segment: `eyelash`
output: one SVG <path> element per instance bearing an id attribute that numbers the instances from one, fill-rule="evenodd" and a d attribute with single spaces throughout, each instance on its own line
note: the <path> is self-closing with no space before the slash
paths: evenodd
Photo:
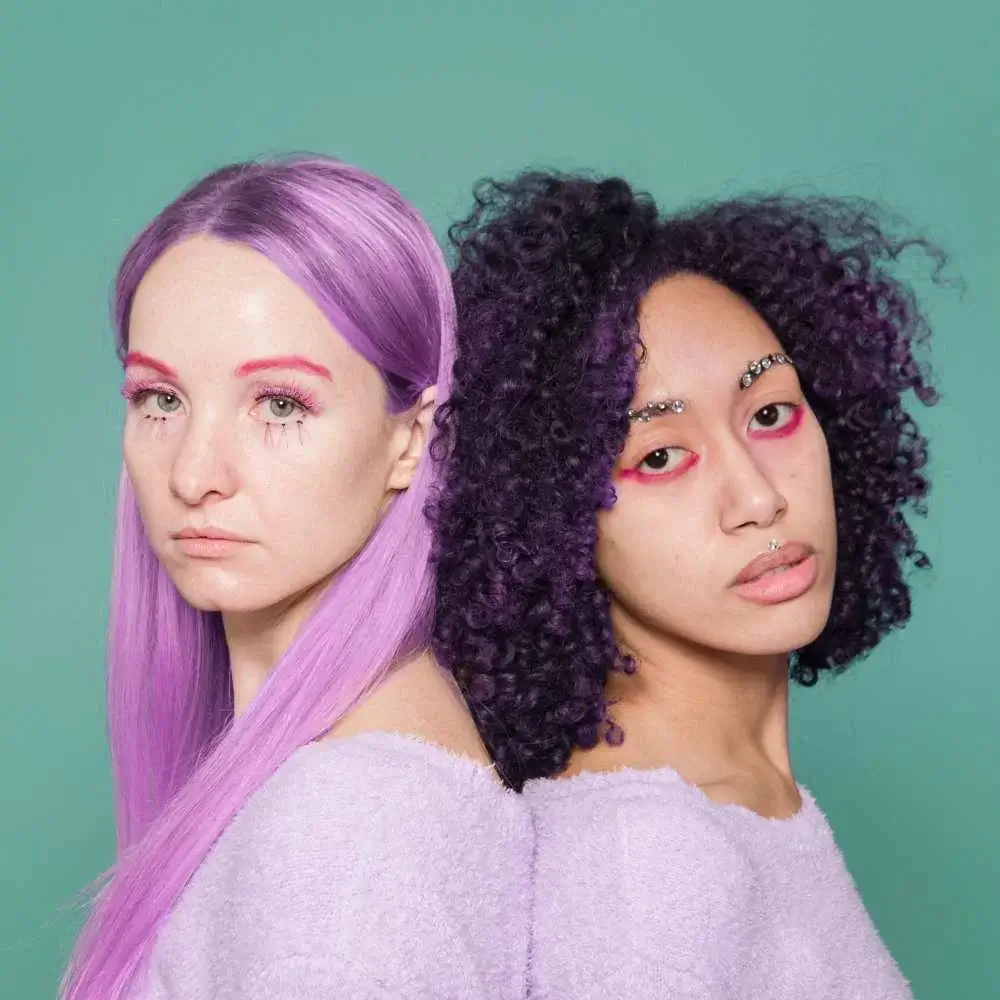
<path id="1" fill-rule="evenodd" d="M 649 473 L 641 471 L 640 466 L 646 462 L 652 455 L 662 452 L 677 450 L 686 450 L 676 446 L 666 446 L 645 454 L 636 467 L 623 470 L 620 474 L 620 478 L 645 483 L 655 482 L 660 483 L 671 481 L 678 478 L 688 471 L 700 461 L 700 456 L 693 452 L 688 452 L 687 456 L 677 468 L 661 473 Z"/>
<path id="2" fill-rule="evenodd" d="M 771 408 L 787 408 L 790 412 L 789 418 L 785 424 L 775 429 L 768 428 L 760 430 L 747 429 L 754 439 L 775 439 L 787 437 L 794 433 L 801 424 L 804 416 L 804 409 L 801 404 L 789 402 L 774 402 L 759 408 L 754 412 L 751 424 L 764 409 Z"/>
<path id="3" fill-rule="evenodd" d="M 273 399 L 284 399 L 294 404 L 299 414 L 315 414 L 321 411 L 321 407 L 317 398 L 299 387 L 291 384 L 269 384 L 254 388 L 254 404 Z M 150 396 L 160 394 L 178 397 L 177 393 L 172 387 L 156 382 L 131 378 L 127 378 L 121 390 L 123 396 L 129 404 L 137 408 L 141 406 Z M 266 423 L 279 424 L 286 422 L 280 419 L 265 420 Z"/>
<path id="4" fill-rule="evenodd" d="M 146 380 L 131 378 L 127 378 L 121 389 L 121 393 L 128 403 L 136 407 L 141 406 L 150 395 L 159 394 L 177 396 L 175 390 L 161 383 Z"/>
<path id="5" fill-rule="evenodd" d="M 693 452 L 688 452 L 688 457 L 676 468 L 664 473 L 649 473 L 641 471 L 641 467 L 653 454 L 674 450 L 688 450 L 677 446 L 666 445 L 645 453 L 636 466 L 621 471 L 619 475 L 622 479 L 636 481 L 642 483 L 661 483 L 675 480 L 688 471 L 700 461 L 700 456 Z M 786 423 L 775 430 L 770 429 L 757 431 L 747 429 L 753 438 L 770 440 L 787 437 L 794 433 L 801 424 L 804 416 L 804 407 L 800 403 L 782 402 L 766 404 L 755 411 L 751 420 L 751 424 L 763 410 L 770 407 L 779 408 L 786 407 L 791 411 L 790 416 Z"/>
<path id="6" fill-rule="evenodd" d="M 292 402 L 298 408 L 299 420 L 303 414 L 317 414 L 321 408 L 317 398 L 294 384 L 262 385 L 255 389 L 255 403 L 260 403 L 267 400 L 282 399 Z M 272 420 L 265 420 L 266 423 L 280 425 L 288 422 L 279 418 Z M 294 412 L 288 417 L 294 416 Z"/>

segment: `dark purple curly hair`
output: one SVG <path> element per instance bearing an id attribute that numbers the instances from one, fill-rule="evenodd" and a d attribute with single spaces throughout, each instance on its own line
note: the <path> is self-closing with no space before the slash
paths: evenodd
<path id="1" fill-rule="evenodd" d="M 775 197 L 726 201 L 663 217 L 652 200 L 620 180 L 528 172 L 509 183 L 482 182 L 472 215 L 452 228 L 459 329 L 453 393 L 436 418 L 447 457 L 442 486 L 430 510 L 436 525 L 437 600 L 435 652 L 457 678 L 501 773 L 511 786 L 562 771 L 572 750 L 617 735 L 603 694 L 609 670 L 635 669 L 615 645 L 608 596 L 594 566 L 598 510 L 614 504 L 611 470 L 625 442 L 640 353 L 636 319 L 640 301 L 656 280 L 680 272 L 703 274 L 739 294 L 764 318 L 789 353 L 830 446 L 840 553 L 831 618 L 821 636 L 790 658 L 792 679 L 811 686 L 823 670 L 841 671 L 910 617 L 910 593 L 903 574 L 907 564 L 928 565 L 903 514 L 907 506 L 924 513 L 926 442 L 902 404 L 907 389 L 926 405 L 938 398 L 913 350 L 930 332 L 911 291 L 887 272 L 906 247 L 921 246 L 942 267 L 942 253 L 921 239 L 895 240 L 885 234 L 868 203 Z"/>

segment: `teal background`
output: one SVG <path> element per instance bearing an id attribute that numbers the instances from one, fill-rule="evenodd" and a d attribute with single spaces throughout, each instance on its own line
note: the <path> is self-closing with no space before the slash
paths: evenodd
<path id="1" fill-rule="evenodd" d="M 135 231 L 187 183 L 229 160 L 291 149 L 315 149 L 342 155 L 395 183 L 426 213 L 438 233 L 466 206 L 474 179 L 532 164 L 619 171 L 672 206 L 697 198 L 775 187 L 860 194 L 884 200 L 948 248 L 968 290 L 929 296 L 944 403 L 921 418 L 933 441 L 935 488 L 922 539 L 936 566 L 916 585 L 914 622 L 848 676 L 794 696 L 793 728 L 798 775 L 823 802 L 879 928 L 922 1000 L 1000 997 L 987 957 L 996 955 L 1000 910 L 996 627 L 998 313 L 998 28 L 993 6 L 968 0 L 947 3 L 791 0 L 714 4 L 524 0 L 508 4 L 179 0 L 164 4 L 109 0 L 61 5 L 9 1 L 0 13 L 1 61 L 0 359 L 9 402 L 3 423 L 0 611 L 5 695 L 0 702 L 0 995 L 24 1000 L 51 997 L 79 920 L 73 895 L 112 859 L 112 825 L 102 699 L 102 657 L 121 410 L 105 302 L 117 259 Z"/>

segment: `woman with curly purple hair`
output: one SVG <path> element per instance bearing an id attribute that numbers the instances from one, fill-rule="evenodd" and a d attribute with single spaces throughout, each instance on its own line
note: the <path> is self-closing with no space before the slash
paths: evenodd
<path id="1" fill-rule="evenodd" d="M 908 390 L 927 405 L 937 397 L 913 352 L 929 331 L 911 292 L 891 275 L 892 265 L 909 245 L 941 255 L 921 240 L 896 241 L 881 230 L 870 206 L 827 199 L 771 198 L 722 202 L 668 217 L 623 181 L 535 173 L 479 187 L 474 214 L 453 229 L 459 330 L 453 394 L 437 417 L 451 451 L 435 509 L 438 592 L 435 650 L 457 676 L 500 771 L 530 802 L 537 830 L 532 996 L 584 1000 L 590 997 L 809 1000 L 910 997 L 908 984 L 878 937 L 815 800 L 793 778 L 786 733 L 789 679 L 811 686 L 823 671 L 842 671 L 910 617 L 906 564 L 927 565 L 904 513 L 923 509 L 927 444 L 902 404 Z"/>

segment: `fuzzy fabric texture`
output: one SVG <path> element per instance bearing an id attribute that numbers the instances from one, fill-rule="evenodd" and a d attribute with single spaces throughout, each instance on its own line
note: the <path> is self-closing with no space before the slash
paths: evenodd
<path id="1" fill-rule="evenodd" d="M 827 821 L 808 792 L 802 789 L 803 808 L 789 820 L 768 820 L 738 805 L 717 805 L 671 770 L 625 771 L 528 782 L 524 795 L 532 810 L 537 834 L 535 904 L 529 997 L 538 1000 L 913 1000 L 909 986 L 879 937 L 837 847 Z"/>
<path id="2" fill-rule="evenodd" d="M 344 740 L 309 745 L 296 752 L 234 819 L 193 878 L 161 932 L 147 978 L 137 996 L 145 1000 L 521 1000 L 525 997 L 530 913 L 531 820 L 522 798 L 505 789 L 490 770 L 421 741 L 389 733 L 372 733 Z"/>

